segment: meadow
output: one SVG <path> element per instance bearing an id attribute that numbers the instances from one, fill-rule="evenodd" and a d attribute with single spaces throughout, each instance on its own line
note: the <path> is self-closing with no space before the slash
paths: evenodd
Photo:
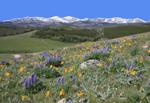
<path id="1" fill-rule="evenodd" d="M 45 50 L 55 49 L 67 46 L 70 46 L 74 44 L 72 43 L 67 43 L 56 41 L 49 39 L 33 38 L 30 37 L 37 31 L 32 31 L 30 32 L 24 33 L 19 35 L 18 33 L 18 35 L 10 36 L 0 37 L 0 53 L 3 54 L 9 54 L 20 53 L 24 53 L 39 52 Z"/>
<path id="2" fill-rule="evenodd" d="M 11 59 L 7 61 L 2 61 L 0 65 L 0 102 L 3 103 L 57 103 L 61 100 L 62 101 L 58 103 L 150 103 L 150 40 L 150 32 L 140 34 L 113 39 L 107 40 L 103 39 L 99 41 L 95 42 L 87 42 L 78 44 L 74 46 L 68 47 L 60 48 L 56 50 L 48 50 L 48 47 L 45 52 L 21 55 L 21 57 Z"/>

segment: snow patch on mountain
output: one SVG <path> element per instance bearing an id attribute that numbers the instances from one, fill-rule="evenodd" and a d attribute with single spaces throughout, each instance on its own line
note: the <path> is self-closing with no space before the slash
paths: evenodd
<path id="1" fill-rule="evenodd" d="M 39 22 L 37 21 L 44 22 L 54 22 L 58 23 L 56 22 L 61 23 L 71 23 L 76 22 L 89 21 L 101 23 L 115 23 L 119 24 L 124 23 L 144 23 L 149 22 L 139 18 L 127 19 L 119 17 L 109 18 L 94 18 L 96 19 L 90 18 L 85 18 L 81 19 L 74 17 L 68 16 L 64 17 L 54 16 L 52 17 L 47 18 L 43 17 L 31 17 L 17 18 L 9 20 L 5 20 L 4 22 L 10 21 L 11 22 L 33 22 L 33 21 L 37 22 L 35 21 Z"/>

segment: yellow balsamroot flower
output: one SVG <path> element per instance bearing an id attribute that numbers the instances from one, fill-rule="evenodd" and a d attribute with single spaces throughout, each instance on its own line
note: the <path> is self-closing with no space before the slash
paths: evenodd
<path id="1" fill-rule="evenodd" d="M 150 50 L 147 50 L 147 53 L 150 53 Z"/>
<path id="2" fill-rule="evenodd" d="M 59 96 L 64 96 L 65 94 L 64 89 L 61 89 L 59 93 Z"/>
<path id="3" fill-rule="evenodd" d="M 61 61 L 61 65 L 65 64 L 64 63 L 64 61 Z"/>
<path id="4" fill-rule="evenodd" d="M 67 73 L 68 72 L 68 68 L 64 68 L 64 73 Z"/>
<path id="5" fill-rule="evenodd" d="M 47 97 L 51 96 L 50 90 L 48 90 L 47 92 L 46 90 L 45 96 Z"/>
<path id="6" fill-rule="evenodd" d="M 137 71 L 133 69 L 129 70 L 124 71 L 126 72 L 126 73 L 131 75 L 134 76 L 137 74 Z"/>
<path id="7" fill-rule="evenodd" d="M 0 68 L 3 68 L 5 66 L 1 64 L 0 63 Z"/>
<path id="8" fill-rule="evenodd" d="M 128 43 L 129 46 L 131 46 L 131 43 Z"/>
<path id="9" fill-rule="evenodd" d="M 22 95 L 21 98 L 22 101 L 26 101 L 30 99 L 29 98 L 27 95 Z"/>
<path id="10" fill-rule="evenodd" d="M 130 69 L 129 74 L 134 76 L 138 73 L 134 70 L 131 70 Z"/>
<path id="11" fill-rule="evenodd" d="M 77 76 L 79 77 L 83 76 L 82 75 L 80 71 L 78 69 Z"/>
<path id="12" fill-rule="evenodd" d="M 99 67 L 103 67 L 103 64 L 102 63 L 98 63 L 97 66 Z"/>
<path id="13" fill-rule="evenodd" d="M 80 97 L 84 96 L 84 92 L 80 90 L 80 91 L 77 92 L 77 96 Z"/>
<path id="14" fill-rule="evenodd" d="M 69 72 L 72 72 L 74 69 L 72 65 L 69 70 Z"/>
<path id="15" fill-rule="evenodd" d="M 53 65 L 50 65 L 50 68 L 53 68 Z"/>
<path id="16" fill-rule="evenodd" d="M 9 72 L 5 72 L 4 75 L 6 77 L 10 77 L 11 75 L 11 73 Z"/>
<path id="17" fill-rule="evenodd" d="M 18 71 L 18 73 L 23 73 L 25 69 L 24 67 L 20 67 Z"/>

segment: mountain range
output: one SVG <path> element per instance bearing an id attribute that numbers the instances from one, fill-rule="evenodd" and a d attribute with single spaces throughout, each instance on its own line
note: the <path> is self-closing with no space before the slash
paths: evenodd
<path id="1" fill-rule="evenodd" d="M 69 26 L 86 27 L 98 26 L 105 25 L 122 24 L 134 24 L 149 23 L 149 21 L 145 21 L 145 20 L 139 18 L 127 19 L 119 17 L 109 18 L 85 18 L 81 19 L 74 17 L 69 16 L 63 17 L 54 16 L 49 18 L 39 17 L 31 17 L 17 18 L 13 18 L 15 19 L 1 21 L 0 24 L 14 25 L 19 26 L 30 26 L 34 27 L 49 26 L 64 26 L 62 25 Z"/>

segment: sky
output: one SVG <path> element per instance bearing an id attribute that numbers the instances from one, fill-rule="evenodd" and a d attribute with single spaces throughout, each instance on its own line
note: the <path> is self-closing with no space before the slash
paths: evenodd
<path id="1" fill-rule="evenodd" d="M 62 17 L 67 16 L 71 16 L 81 18 L 99 18 L 97 17 L 104 18 L 116 17 L 131 18 L 141 18 L 145 20 L 150 20 L 150 8 L 149 3 L 150 5 L 150 0 L 0 0 L 0 20 L 6 20 L 14 18 L 18 18 L 30 16 L 31 17 L 39 16 L 40 17 L 45 17 L 58 16 Z"/>

